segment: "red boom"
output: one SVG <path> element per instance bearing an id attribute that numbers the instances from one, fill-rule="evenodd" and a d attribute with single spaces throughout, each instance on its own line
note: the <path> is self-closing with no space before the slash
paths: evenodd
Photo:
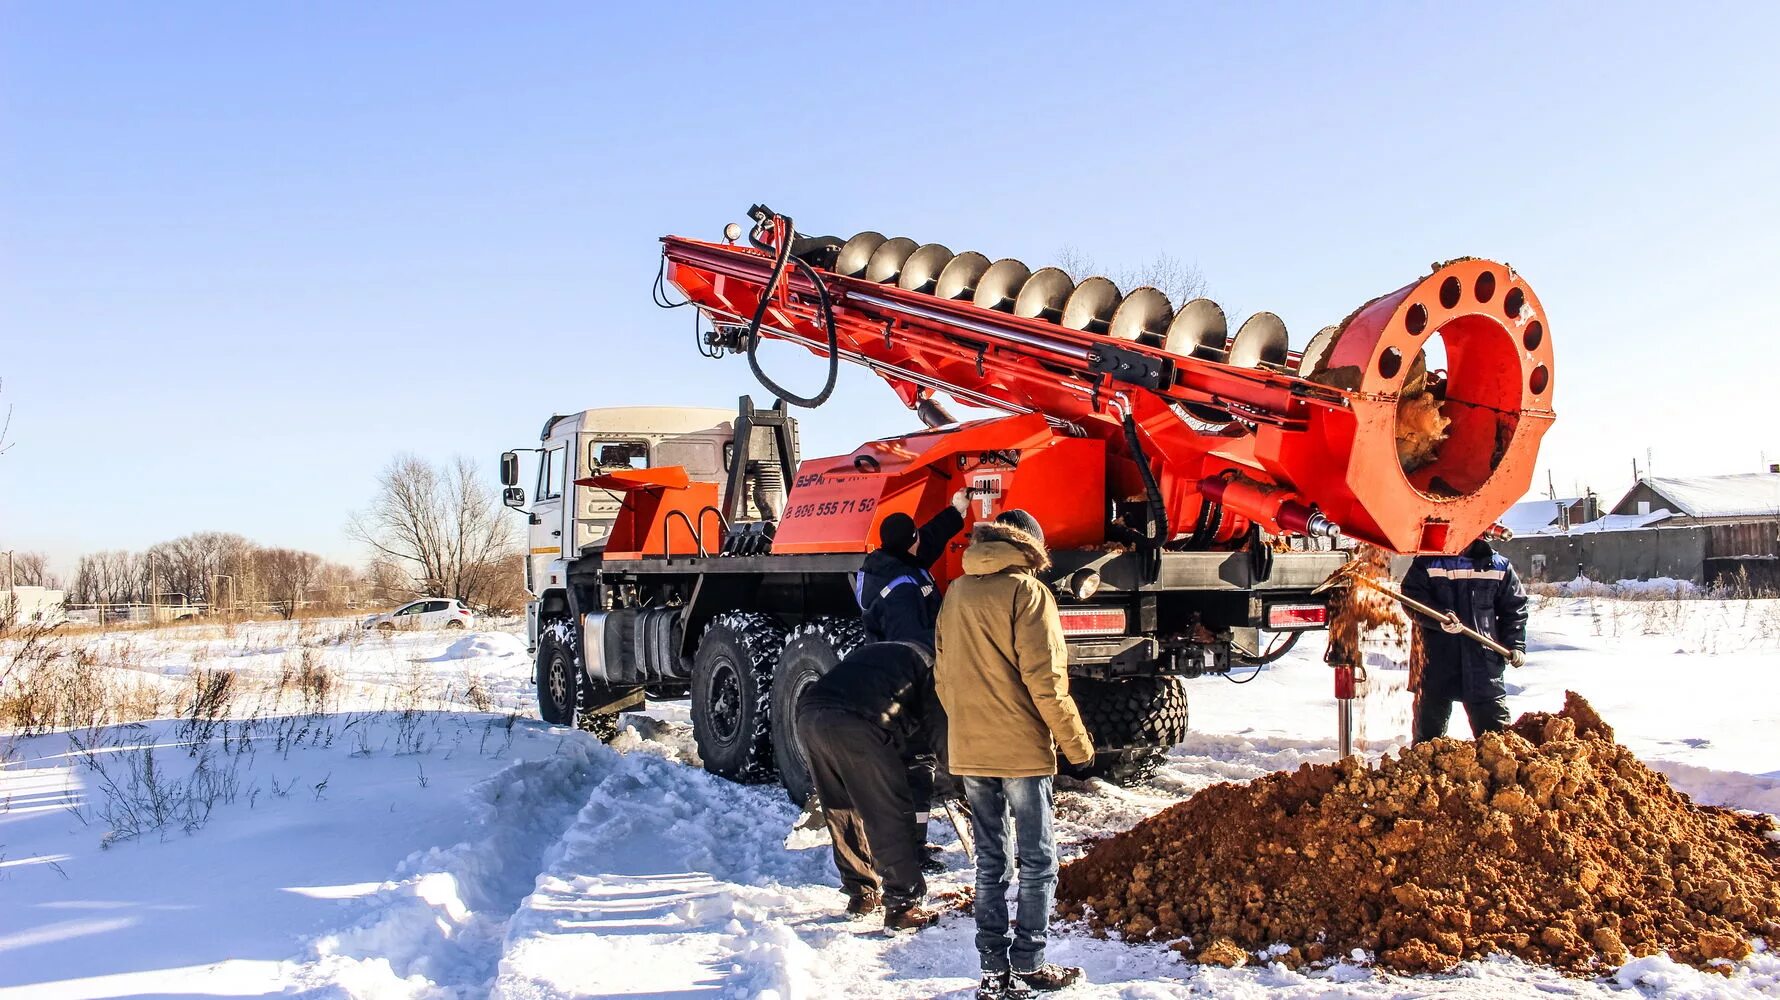
<path id="1" fill-rule="evenodd" d="M 1552 420 L 1553 361 L 1545 314 L 1530 287 L 1509 267 L 1482 259 L 1460 259 L 1367 304 L 1313 342 L 1306 358 L 1278 356 L 1246 366 L 1166 351 L 1150 335 L 1127 340 L 979 305 L 882 282 L 816 267 L 830 300 L 839 357 L 877 371 L 910 407 L 941 391 L 969 404 L 1043 416 L 1052 426 L 994 421 L 972 436 L 978 450 L 1047 446 L 1052 438 L 1090 437 L 1104 445 L 1069 460 L 1105 464 L 1080 482 L 1051 484 L 1082 495 L 1100 485 L 1117 501 L 1141 501 L 1149 492 L 1137 461 L 1149 460 L 1172 536 L 1207 545 L 1236 541 L 1254 524 L 1277 535 L 1345 533 L 1398 552 L 1459 552 L 1529 489 L 1539 441 Z M 769 289 L 776 255 L 770 250 L 666 237 L 666 276 L 709 318 L 719 339 L 741 346 L 763 296 L 769 297 L 759 332 L 827 354 L 828 340 L 817 284 L 793 266 Z M 937 467 L 937 448 L 966 468 L 963 447 L 918 434 L 805 466 L 828 467 L 839 478 L 872 472 L 877 482 L 840 488 L 847 498 L 830 501 L 862 523 L 803 537 L 803 550 L 860 548 L 896 490 L 884 475 Z M 1104 495 L 1066 516 L 1064 532 L 1086 543 L 1104 538 Z M 1445 344 L 1445 371 L 1425 371 L 1423 348 L 1437 334 Z M 786 234 L 785 221 L 775 215 L 758 230 L 776 251 Z M 816 485 L 800 472 L 788 506 L 814 501 Z M 788 518 L 778 551 L 798 551 L 797 526 Z M 1127 415 L 1136 426 L 1136 449 L 1124 427 Z M 900 506 L 931 508 L 912 497 Z"/>

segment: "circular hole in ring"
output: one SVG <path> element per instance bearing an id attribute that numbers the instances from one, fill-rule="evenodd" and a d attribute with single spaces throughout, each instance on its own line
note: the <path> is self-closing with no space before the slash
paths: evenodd
<path id="1" fill-rule="evenodd" d="M 1412 306 L 1407 312 L 1405 322 L 1406 328 L 1410 334 L 1419 336 L 1426 328 L 1428 317 L 1427 309 L 1419 303 Z"/>
<path id="2" fill-rule="evenodd" d="M 1528 351 L 1536 350 L 1543 341 L 1543 330 L 1542 323 L 1535 320 L 1528 325 L 1523 335 L 1523 343 Z"/>
<path id="3" fill-rule="evenodd" d="M 1493 272 L 1486 271 L 1479 275 L 1474 284 L 1474 293 L 1478 302 L 1487 303 L 1492 299 L 1496 289 L 1496 279 Z"/>
<path id="4" fill-rule="evenodd" d="M 1532 393 L 1536 395 L 1544 393 L 1549 384 L 1550 374 L 1547 366 L 1539 365 L 1532 373 L 1529 379 L 1529 387 Z"/>
<path id="5" fill-rule="evenodd" d="M 1401 369 L 1403 360 L 1402 352 L 1398 349 L 1393 347 L 1383 352 L 1378 363 L 1379 372 L 1385 378 L 1395 378 Z"/>
<path id="6" fill-rule="evenodd" d="M 1525 302 L 1525 296 L 1523 290 L 1519 288 L 1514 288 L 1509 291 L 1504 301 L 1504 311 L 1509 318 L 1517 318 L 1521 312 Z"/>
<path id="7" fill-rule="evenodd" d="M 1439 301 L 1444 308 L 1451 309 L 1457 306 L 1462 294 L 1462 281 L 1456 276 L 1449 276 L 1441 285 L 1439 293 Z"/>

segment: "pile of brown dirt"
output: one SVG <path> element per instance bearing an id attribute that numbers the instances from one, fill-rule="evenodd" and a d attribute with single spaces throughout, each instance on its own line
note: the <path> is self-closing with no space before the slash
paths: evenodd
<path id="1" fill-rule="evenodd" d="M 1780 938 L 1780 851 L 1772 818 L 1695 805 L 1623 747 L 1585 701 L 1571 693 L 1561 714 L 1528 713 L 1508 732 L 1474 742 L 1438 739 L 1370 766 L 1358 759 L 1270 775 L 1247 785 L 1216 785 L 1094 848 L 1062 871 L 1057 898 L 1064 915 L 1135 941 L 1169 941 L 1184 954 L 1232 964 L 1230 942 L 1249 953 L 1281 943 L 1293 949 L 1283 960 L 1298 965 L 1366 948 L 1384 967 L 1407 972 L 1444 971 L 1462 960 L 1503 953 L 1581 973 L 1660 951 L 1696 965 L 1748 955 L 1750 937 Z"/>

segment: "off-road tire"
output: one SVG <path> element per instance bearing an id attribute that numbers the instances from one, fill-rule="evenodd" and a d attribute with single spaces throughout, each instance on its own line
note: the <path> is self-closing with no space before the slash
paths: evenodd
<path id="1" fill-rule="evenodd" d="M 586 678 L 578 653 L 578 633 L 569 620 L 556 617 L 545 622 L 540 629 L 536 663 L 538 700 L 540 715 L 545 722 L 557 725 L 571 725 L 591 733 L 603 742 L 609 742 L 619 734 L 618 713 L 595 713 L 590 709 L 617 700 L 625 691 L 590 681 Z"/>
<path id="2" fill-rule="evenodd" d="M 773 682 L 772 733 L 775 762 L 779 778 L 794 804 L 802 806 L 814 789 L 804 751 L 796 733 L 796 704 L 805 688 L 827 673 L 847 655 L 864 643 L 864 625 L 859 618 L 822 617 L 805 622 L 790 632 L 778 661 Z"/>
<path id="3" fill-rule="evenodd" d="M 691 686 L 691 713 L 696 745 L 706 771 L 742 783 L 761 783 L 773 780 L 776 770 L 773 751 L 772 686 L 775 665 L 784 646 L 785 630 L 774 620 L 758 613 L 728 612 L 713 619 L 704 631 L 694 657 Z"/>
<path id="4" fill-rule="evenodd" d="M 1111 680 L 1071 679 L 1071 691 L 1096 749 L 1096 759 L 1089 767 L 1068 769 L 1076 777 L 1098 777 L 1119 785 L 1135 784 L 1152 776 L 1170 748 L 1185 739 L 1188 723 L 1188 704 L 1183 680 L 1172 675 Z"/>

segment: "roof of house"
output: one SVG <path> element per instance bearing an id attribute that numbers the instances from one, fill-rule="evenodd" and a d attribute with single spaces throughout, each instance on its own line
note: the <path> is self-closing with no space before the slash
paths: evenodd
<path id="1" fill-rule="evenodd" d="M 1728 475 L 1672 478 L 1653 477 L 1641 479 L 1640 483 L 1662 497 L 1671 508 L 1686 516 L 1698 518 L 1780 515 L 1780 473 L 1749 473 Z"/>
<path id="2" fill-rule="evenodd" d="M 1556 500 L 1545 499 L 1524 501 L 1514 505 L 1499 521 L 1517 536 L 1560 533 L 1558 518 L 1560 510 L 1575 505 L 1581 498 L 1565 498 Z M 1570 533 L 1623 530 L 1647 527 L 1674 516 L 1670 510 L 1661 509 L 1645 514 L 1632 514 L 1622 515 L 1606 514 L 1592 522 L 1573 522 L 1568 529 Z"/>
<path id="3" fill-rule="evenodd" d="M 1559 509 L 1574 501 L 1541 499 L 1516 502 L 1498 521 L 1516 535 L 1536 534 L 1554 525 L 1558 517 Z"/>
<path id="4" fill-rule="evenodd" d="M 1658 509 L 1645 514 L 1606 514 L 1591 522 L 1571 525 L 1569 533 L 1588 533 L 1630 530 L 1654 526 L 1675 516 L 1672 512 L 1666 509 Z M 1549 530 L 1556 534 L 1555 527 Z"/>

